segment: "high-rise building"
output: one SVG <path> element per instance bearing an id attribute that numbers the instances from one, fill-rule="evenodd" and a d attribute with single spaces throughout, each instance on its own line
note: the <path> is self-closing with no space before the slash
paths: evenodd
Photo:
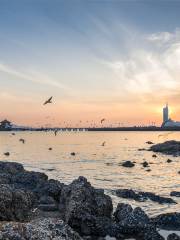
<path id="1" fill-rule="evenodd" d="M 166 104 L 166 105 L 163 109 L 163 123 L 166 123 L 169 119 L 169 115 L 168 104 Z"/>

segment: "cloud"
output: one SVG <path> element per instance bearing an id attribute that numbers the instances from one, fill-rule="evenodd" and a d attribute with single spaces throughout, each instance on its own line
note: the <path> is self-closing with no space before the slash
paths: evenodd
<path id="1" fill-rule="evenodd" d="M 164 43 L 168 42 L 174 38 L 174 35 L 172 33 L 168 32 L 157 32 L 159 33 L 154 33 L 147 36 L 147 40 L 151 41 L 152 42 L 160 42 Z"/>
<path id="2" fill-rule="evenodd" d="M 117 88 L 121 90 L 123 95 L 126 92 L 127 97 L 134 94 L 140 94 L 141 96 L 146 95 L 151 95 L 152 99 L 154 94 L 155 97 L 162 96 L 173 94 L 180 86 L 180 78 L 179 80 L 180 72 L 180 35 L 177 29 L 174 33 L 163 32 L 161 33 L 155 33 L 151 35 L 151 40 L 156 41 L 161 41 L 161 47 L 153 46 L 149 47 L 148 43 L 149 39 L 144 39 L 144 42 L 141 42 L 141 47 L 134 48 L 130 48 L 130 49 L 127 55 L 113 61 L 104 61 L 105 65 L 110 68 L 114 75 L 116 75 L 117 81 Z"/>
<path id="3" fill-rule="evenodd" d="M 29 81 L 40 84 L 47 85 L 59 88 L 66 91 L 70 91 L 73 89 L 71 89 L 67 86 L 57 81 L 42 73 L 35 71 L 31 71 L 30 73 L 26 73 L 21 71 L 18 71 L 10 66 L 9 66 L 5 64 L 0 63 L 0 72 L 2 72 L 13 76 L 17 78 L 23 79 Z"/>

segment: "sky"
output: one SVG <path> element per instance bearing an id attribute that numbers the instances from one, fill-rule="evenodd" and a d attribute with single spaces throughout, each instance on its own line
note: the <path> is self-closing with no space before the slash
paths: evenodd
<path id="1" fill-rule="evenodd" d="M 49 125 L 54 126 L 67 125 L 76 126 L 95 122 L 99 124 L 101 118 L 106 118 L 106 124 L 133 125 L 146 125 L 154 122 L 159 126 L 162 121 L 162 108 L 168 101 L 170 108 L 171 118 L 177 121 L 180 116 L 180 26 L 180 1 L 154 0 L 53 0 L 0 0 L 0 119 L 6 118 L 17 124 L 32 126 L 42 126 Z M 43 102 L 53 95 L 53 104 L 43 106 Z"/>

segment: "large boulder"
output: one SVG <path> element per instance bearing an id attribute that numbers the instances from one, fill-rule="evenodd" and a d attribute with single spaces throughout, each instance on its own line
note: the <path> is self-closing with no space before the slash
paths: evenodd
<path id="1" fill-rule="evenodd" d="M 123 198 L 132 199 L 136 201 L 143 201 L 150 200 L 156 202 L 158 202 L 160 204 L 176 204 L 176 202 L 172 199 L 168 197 L 163 197 L 150 192 L 135 191 L 131 189 L 116 189 L 118 190 L 113 190 L 112 193 L 116 194 L 116 196 Z"/>
<path id="2" fill-rule="evenodd" d="M 180 230 L 180 213 L 175 212 L 173 213 L 167 213 L 158 215 L 158 216 L 151 219 L 152 221 L 157 227 L 169 230 Z"/>
<path id="3" fill-rule="evenodd" d="M 24 168 L 22 164 L 14 162 L 6 162 L 0 161 L 0 173 L 4 173 L 15 174 L 21 172 L 25 171 L 24 170 Z"/>
<path id="4" fill-rule="evenodd" d="M 46 174 L 38 172 L 28 171 L 22 171 L 24 172 L 19 172 L 15 174 L 12 176 L 12 180 L 13 184 L 15 184 L 17 188 L 20 188 L 32 190 L 36 188 L 39 185 L 46 182 L 48 180 L 48 176 Z"/>
<path id="5" fill-rule="evenodd" d="M 82 238 L 67 225 L 62 221 L 57 219 L 50 218 L 47 218 L 43 219 L 39 219 L 32 221 L 29 223 L 10 223 L 4 224 L 1 226 L 0 233 L 0 240 L 31 240 L 82 240 Z"/>
<path id="6" fill-rule="evenodd" d="M 148 228 L 149 228 L 150 224 L 150 219 L 142 209 L 138 207 L 134 209 L 129 204 L 119 203 L 116 210 L 114 213 L 114 216 L 116 221 L 121 228 L 121 232 L 127 234 L 135 234 L 143 231 Z"/>
<path id="7" fill-rule="evenodd" d="M 8 221 L 13 220 L 17 220 L 22 221 L 27 220 L 31 212 L 31 210 L 34 204 L 34 199 L 35 201 L 34 195 L 30 192 L 24 191 L 19 189 L 15 189 L 14 187 L 9 185 L 1 184 L 0 187 L 0 219 L 1 221 L 4 220 Z"/>
<path id="8" fill-rule="evenodd" d="M 167 141 L 163 143 L 156 144 L 152 146 L 151 146 L 149 150 L 155 152 L 160 152 L 166 154 L 177 156 L 180 156 L 180 141 L 170 140 L 172 141 Z"/>
<path id="9" fill-rule="evenodd" d="M 67 223 L 76 230 L 83 235 L 99 235 L 97 224 L 97 218 L 99 217 L 104 218 L 102 217 L 110 218 L 113 209 L 112 202 L 111 198 L 109 196 L 105 195 L 103 190 L 98 190 L 92 187 L 85 177 L 79 177 L 77 180 L 73 181 L 70 185 L 64 186 L 61 192 L 60 200 L 59 205 L 59 209 L 60 213 L 65 221 Z"/>

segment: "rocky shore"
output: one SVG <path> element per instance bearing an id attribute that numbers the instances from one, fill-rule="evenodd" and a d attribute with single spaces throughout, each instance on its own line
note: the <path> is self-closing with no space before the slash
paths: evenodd
<path id="1" fill-rule="evenodd" d="M 57 180 L 49 179 L 47 175 L 43 173 L 26 171 L 21 164 L 12 162 L 0 162 L 0 240 L 26 240 L 30 239 L 35 240 L 78 240 L 82 239 L 87 240 L 97 240 L 110 239 L 126 239 L 130 238 L 142 240 L 158 240 L 165 239 L 158 233 L 158 228 L 176 230 L 180 231 L 180 213 L 176 213 L 162 214 L 154 218 L 150 218 L 140 207 L 133 208 L 129 204 L 119 203 L 116 209 L 113 209 L 113 205 L 110 196 L 106 195 L 102 189 L 95 189 L 84 177 L 80 177 L 67 186 Z M 151 200 L 164 201 L 170 203 L 175 203 L 170 197 L 166 199 L 149 193 L 135 192 L 128 193 L 127 191 L 119 191 L 120 195 L 125 197 L 127 195 L 138 200 L 150 198 Z M 167 239 L 179 239 L 178 235 L 172 234 Z M 173 193 L 177 196 L 179 193 Z"/>
<path id="2" fill-rule="evenodd" d="M 180 141 L 170 140 L 172 141 L 165 141 L 167 142 L 152 145 L 149 150 L 155 152 L 163 153 L 164 154 L 176 156 L 180 156 Z"/>

